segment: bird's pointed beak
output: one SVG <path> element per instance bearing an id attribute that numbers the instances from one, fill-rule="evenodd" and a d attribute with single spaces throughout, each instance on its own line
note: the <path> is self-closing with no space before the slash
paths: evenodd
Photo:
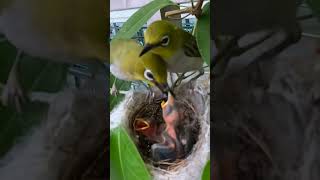
<path id="1" fill-rule="evenodd" d="M 134 125 L 133 124 L 135 131 L 143 131 L 149 128 L 150 126 L 150 124 L 145 120 L 141 118 L 137 118 L 136 120 L 135 118 Z"/>
<path id="2" fill-rule="evenodd" d="M 140 57 L 155 47 L 157 47 L 155 45 L 151 44 L 147 44 L 149 43 L 145 44 L 143 49 L 140 53 L 139 56 Z"/>
<path id="3" fill-rule="evenodd" d="M 170 92 L 171 96 L 175 96 L 173 92 L 170 88 L 168 84 L 166 83 L 161 84 L 156 82 L 154 82 L 156 86 L 160 89 L 163 94 L 167 97 L 168 97 Z"/>
<path id="4" fill-rule="evenodd" d="M 168 105 L 173 106 L 175 102 L 175 100 L 174 96 L 169 90 L 168 94 L 168 98 L 166 102 L 164 101 L 162 101 L 161 105 L 162 109 L 165 109 L 167 105 L 168 107 Z"/>
<path id="5" fill-rule="evenodd" d="M 159 84 L 158 82 L 157 86 L 161 91 L 162 93 L 167 94 L 168 93 L 170 89 L 167 83 Z"/>

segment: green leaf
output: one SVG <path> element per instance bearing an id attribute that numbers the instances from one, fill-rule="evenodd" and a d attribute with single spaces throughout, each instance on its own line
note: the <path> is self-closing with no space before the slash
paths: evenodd
<path id="1" fill-rule="evenodd" d="M 27 56 L 21 60 L 20 64 L 21 72 L 21 83 L 25 90 L 36 91 L 52 92 L 56 92 L 60 90 L 65 84 L 67 74 L 68 70 L 68 65 L 61 63 L 35 58 L 29 57 Z"/>
<path id="2" fill-rule="evenodd" d="M 43 59 L 35 58 L 28 56 L 24 56 L 19 63 L 19 80 L 25 92 L 35 91 L 58 92 L 65 84 L 68 66 L 61 63 L 54 63 Z M 19 113 L 7 107 L 5 107 L 0 104 L 0 157 L 4 155 L 20 137 L 24 135 L 35 125 L 41 122 L 47 116 L 48 104 L 36 102 L 28 102 L 22 106 L 24 112 Z M 8 78 L 8 75 L 13 64 L 17 53 L 16 48 L 8 43 L 0 43 L 0 80 L 2 84 L 5 84 Z"/>
<path id="3" fill-rule="evenodd" d="M 116 80 L 116 81 L 115 85 L 118 91 L 121 90 L 125 90 L 123 91 L 129 90 L 131 86 L 131 82 L 121 80 L 117 79 L 111 74 L 110 75 L 110 80 L 111 84 L 110 82 L 111 88 L 113 84 L 115 80 Z M 113 95 L 110 94 L 110 111 L 120 102 L 123 100 L 124 96 L 123 94 Z"/>
<path id="4" fill-rule="evenodd" d="M 320 16 L 320 1 L 318 0 L 307 0 L 307 2 L 311 8 L 318 17 Z"/>
<path id="5" fill-rule="evenodd" d="M 197 22 L 195 33 L 195 35 L 197 42 L 198 47 L 201 55 L 204 61 L 209 65 L 210 65 L 210 2 L 207 2 L 203 8 L 203 13 L 200 17 Z"/>
<path id="6" fill-rule="evenodd" d="M 43 103 L 33 102 L 35 103 L 30 103 L 24 108 L 24 112 L 20 114 L 17 113 L 7 108 L 1 107 L 0 110 L 0 115 L 1 119 L 0 124 L 0 157 L 1 157 L 6 154 L 19 138 L 26 134 L 34 125 L 38 124 L 43 120 L 46 118 L 48 107 L 48 105 Z"/>
<path id="7" fill-rule="evenodd" d="M 147 180 L 152 179 L 135 145 L 125 130 L 121 127 L 117 127 L 111 131 L 110 142 L 110 173 L 111 179 L 118 180 Z"/>
<path id="8" fill-rule="evenodd" d="M 122 27 L 119 31 L 114 38 L 114 39 L 119 38 L 128 39 L 132 37 L 151 17 L 159 10 L 164 7 L 170 5 L 174 5 L 174 3 L 169 0 L 154 0 L 142 7 L 136 12 L 124 23 Z"/>
<path id="9" fill-rule="evenodd" d="M 5 83 L 7 81 L 8 75 L 10 71 L 12 64 L 13 66 L 13 61 L 16 55 L 16 49 L 11 44 L 7 43 L 0 43 L 0 59 L 1 57 L 0 66 L 0 81 L 1 83 Z"/>
<path id="10" fill-rule="evenodd" d="M 202 173 L 202 180 L 210 180 L 210 160 L 209 160 L 206 165 Z"/>

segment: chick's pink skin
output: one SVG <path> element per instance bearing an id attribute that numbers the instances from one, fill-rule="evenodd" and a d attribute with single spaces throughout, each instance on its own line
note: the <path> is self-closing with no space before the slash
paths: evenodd
<path id="1" fill-rule="evenodd" d="M 175 122 L 176 124 L 178 117 L 179 119 L 179 114 L 176 112 L 172 112 L 171 115 L 167 116 L 166 116 L 165 120 L 166 124 L 167 125 L 166 130 L 169 135 L 170 136 L 174 139 L 177 139 L 177 137 L 175 129 Z"/>
<path id="2" fill-rule="evenodd" d="M 161 143 L 156 144 L 152 145 L 152 153 L 154 157 L 158 160 L 174 160 L 182 157 L 183 153 L 183 148 L 178 136 L 177 131 L 177 126 L 179 122 L 183 119 L 184 115 L 180 111 L 179 107 L 173 96 L 169 93 L 169 96 L 167 102 L 165 102 L 161 103 L 162 111 L 162 115 L 165 122 L 166 127 L 161 136 L 162 140 Z"/>
<path id="3" fill-rule="evenodd" d="M 177 141 L 177 134 L 175 128 L 180 118 L 180 114 L 179 114 L 178 110 L 175 105 L 175 101 L 174 97 L 170 94 L 169 93 L 168 101 L 164 104 L 162 106 L 163 114 L 163 118 L 166 124 L 166 128 L 165 130 L 170 137 L 176 141 Z M 171 146 L 175 147 L 175 144 L 173 143 L 168 146 L 172 147 Z"/>

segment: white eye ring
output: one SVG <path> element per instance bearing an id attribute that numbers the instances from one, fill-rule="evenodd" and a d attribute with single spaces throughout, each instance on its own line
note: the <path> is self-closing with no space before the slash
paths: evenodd
<path id="1" fill-rule="evenodd" d="M 167 46 L 169 44 L 170 40 L 168 35 L 167 35 L 163 36 L 163 37 L 161 41 L 161 45 L 163 46 Z"/>
<path id="2" fill-rule="evenodd" d="M 154 77 L 152 72 L 150 71 L 152 70 L 146 69 L 144 72 L 144 76 L 147 80 L 152 81 L 154 80 Z"/>

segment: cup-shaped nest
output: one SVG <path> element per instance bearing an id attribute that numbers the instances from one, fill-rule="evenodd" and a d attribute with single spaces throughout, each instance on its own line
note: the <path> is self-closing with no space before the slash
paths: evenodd
<path id="1" fill-rule="evenodd" d="M 177 136 L 182 145 L 183 153 L 173 159 L 156 161 L 152 153 L 152 147 L 154 144 L 161 143 L 161 134 L 166 130 L 166 125 L 163 119 L 161 104 L 165 99 L 161 99 L 161 93 L 156 90 L 153 99 L 148 99 L 148 92 L 137 92 L 133 91 L 128 93 L 123 101 L 111 112 L 111 129 L 120 125 L 126 128 L 136 145 L 142 157 L 154 178 L 155 179 L 201 179 L 202 170 L 210 157 L 210 97 L 209 93 L 210 89 L 209 77 L 206 75 L 193 82 L 183 84 L 175 89 L 175 98 L 176 102 L 179 106 L 184 118 L 180 119 L 176 127 Z"/>

